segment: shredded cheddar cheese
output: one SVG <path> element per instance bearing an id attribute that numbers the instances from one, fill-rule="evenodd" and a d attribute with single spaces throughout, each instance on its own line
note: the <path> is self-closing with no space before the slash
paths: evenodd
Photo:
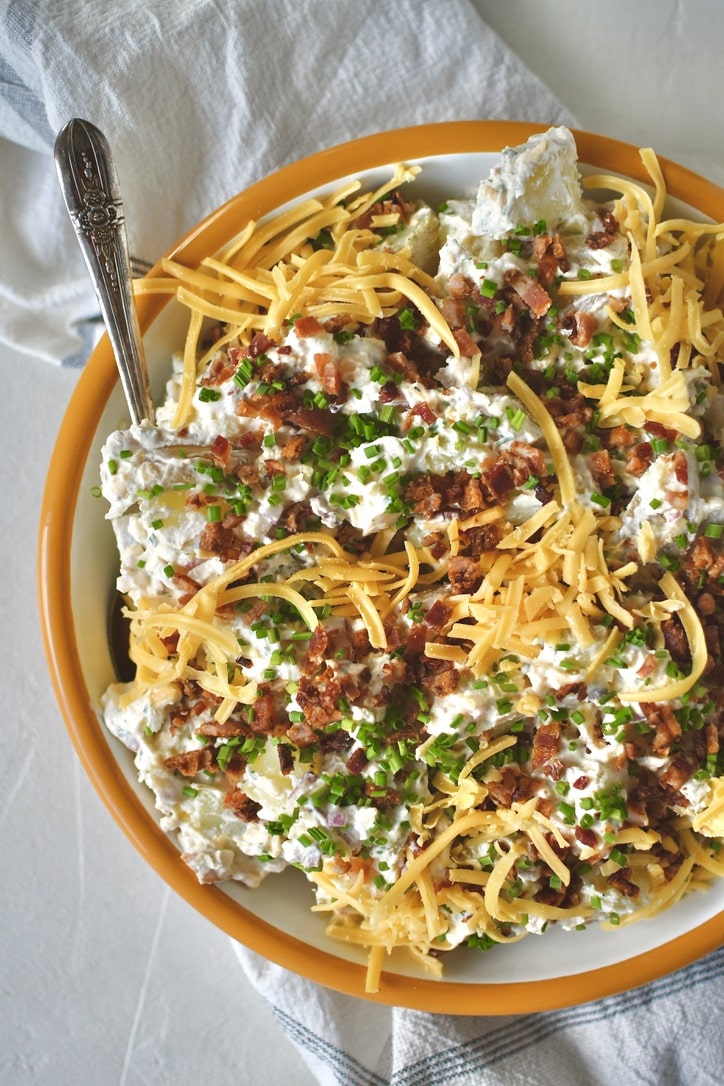
<path id="1" fill-rule="evenodd" d="M 367 953 L 366 991 L 377 992 L 400 953 L 437 978 L 446 951 L 501 948 L 549 925 L 618 927 L 653 915 L 723 876 L 724 788 L 710 663 L 721 605 L 722 521 L 719 366 L 724 343 L 724 225 L 668 217 L 665 178 L 652 151 L 641 151 L 651 186 L 598 173 L 583 186 L 618 194 L 601 209 L 584 200 L 554 237 L 544 214 L 500 228 L 516 205 L 503 192 L 446 210 L 414 209 L 397 190 L 419 172 L 402 164 L 372 193 L 354 182 L 245 226 L 230 243 L 192 268 L 168 258 L 138 292 L 172 294 L 188 312 L 187 338 L 155 430 L 140 427 L 114 436 L 104 453 L 103 486 L 118 539 L 135 677 L 110 687 L 103 709 L 112 731 L 133 745 L 140 773 L 201 882 L 235 878 L 249 885 L 292 864 L 306 874 L 329 937 Z M 546 200 L 538 172 L 528 197 Z M 418 256 L 429 246 L 440 267 Z"/>

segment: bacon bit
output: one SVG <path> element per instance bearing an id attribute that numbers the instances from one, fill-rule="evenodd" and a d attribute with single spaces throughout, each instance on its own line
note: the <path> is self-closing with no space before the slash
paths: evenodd
<path id="1" fill-rule="evenodd" d="M 608 878 L 608 883 L 614 887 L 619 892 L 625 896 L 634 898 L 638 896 L 640 891 L 639 887 L 625 876 L 623 869 L 612 873 Z"/>
<path id="2" fill-rule="evenodd" d="M 677 614 L 673 614 L 671 618 L 661 623 L 661 628 L 665 645 L 675 663 L 680 667 L 685 668 L 691 664 L 691 653 L 687 637 L 684 628 Z"/>
<path id="3" fill-rule="evenodd" d="M 241 448 L 248 449 L 260 447 L 264 436 L 262 430 L 248 430 L 238 438 L 238 443 Z"/>
<path id="4" fill-rule="evenodd" d="M 294 760 L 293 753 L 290 746 L 284 743 L 280 743 L 276 746 L 280 770 L 283 776 L 289 775 L 292 771 L 294 766 Z"/>
<path id="5" fill-rule="evenodd" d="M 586 244 L 589 249 L 598 250 L 609 246 L 619 232 L 619 226 L 614 214 L 610 210 L 604 209 L 598 209 L 598 216 L 601 222 L 601 229 L 590 233 L 586 238 Z"/>
<path id="6" fill-rule="evenodd" d="M 546 401 L 547 409 L 555 421 L 556 427 L 564 433 L 583 426 L 589 422 L 593 415 L 592 409 L 586 402 L 583 396 L 579 392 L 568 389 L 560 389 L 558 395 Z"/>
<path id="7" fill-rule="evenodd" d="M 581 827 L 580 825 L 576 825 L 574 829 L 574 837 L 585 846 L 592 849 L 597 848 L 599 843 L 596 834 L 593 830 Z"/>
<path id="8" fill-rule="evenodd" d="M 176 653 L 180 635 L 178 631 L 175 632 L 166 637 L 161 637 L 160 640 L 170 654 Z"/>
<path id="9" fill-rule="evenodd" d="M 236 370 L 238 365 L 235 354 L 239 349 L 229 349 L 228 356 L 223 354 L 219 354 L 211 361 L 208 372 L 205 377 L 200 380 L 200 386 L 207 387 L 220 385 L 232 377 Z"/>
<path id="10" fill-rule="evenodd" d="M 458 594 L 471 594 L 476 591 L 482 582 L 482 573 L 479 562 L 475 559 L 460 555 L 450 557 L 448 569 L 448 576 L 452 593 Z"/>
<path id="11" fill-rule="evenodd" d="M 559 272 L 566 272 L 570 267 L 563 241 L 558 234 L 552 235 L 545 233 L 534 237 L 532 245 L 532 251 L 537 267 L 537 277 L 542 286 L 547 288 L 552 284 Z"/>
<path id="12" fill-rule="evenodd" d="M 316 727 L 323 726 L 341 718 L 343 714 L 338 705 L 341 694 L 341 685 L 330 668 L 321 675 L 311 678 L 307 675 L 301 676 L 296 697 L 300 708 L 305 714 L 310 724 Z"/>
<path id="13" fill-rule="evenodd" d="M 431 694 L 437 697 L 443 697 L 453 692 L 459 686 L 459 673 L 453 664 L 431 675 L 424 676 L 422 680 L 422 686 L 425 693 Z"/>
<path id="14" fill-rule="evenodd" d="M 466 484 L 460 506 L 461 510 L 470 513 L 484 509 L 487 504 L 484 497 L 480 479 L 471 477 Z"/>
<path id="15" fill-rule="evenodd" d="M 510 468 L 502 459 L 498 459 L 492 466 L 484 471 L 482 476 L 483 484 L 489 493 L 493 503 L 498 504 L 505 501 L 515 487 L 514 475 Z"/>
<path id="16" fill-rule="evenodd" d="M 254 734 L 274 737 L 284 734 L 286 727 L 281 715 L 277 713 L 274 698 L 270 691 L 258 695 L 253 706 L 253 714 L 250 718 L 249 727 Z"/>
<path id="17" fill-rule="evenodd" d="M 697 601 L 697 609 L 702 618 L 709 618 L 710 615 L 713 615 L 716 608 L 716 601 L 710 592 L 702 592 Z"/>
<path id="18" fill-rule="evenodd" d="M 604 433 L 604 444 L 609 448 L 617 448 L 628 447 L 634 444 L 635 440 L 634 436 L 627 426 L 623 425 L 619 425 Z"/>
<path id="19" fill-rule="evenodd" d="M 393 788 L 382 789 L 376 786 L 374 781 L 366 781 L 364 787 L 365 795 L 369 798 L 372 805 L 379 810 L 383 810 L 398 806 L 401 802 L 401 795 L 399 791 Z"/>
<path id="20" fill-rule="evenodd" d="M 592 453 L 590 457 L 590 467 L 595 480 L 603 490 L 616 484 L 616 478 L 608 450 L 604 449 L 600 449 Z"/>
<path id="21" fill-rule="evenodd" d="M 647 421 L 645 425 L 645 429 L 656 437 L 665 439 L 673 444 L 678 437 L 678 432 L 672 428 L 668 427 L 661 423 L 654 421 Z"/>
<path id="22" fill-rule="evenodd" d="M 637 674 L 644 678 L 650 675 L 655 668 L 655 656 L 651 654 L 646 658 L 637 672 Z"/>
<path id="23" fill-rule="evenodd" d="M 455 273 L 448 279 L 448 290 L 451 297 L 458 299 L 466 298 L 478 293 L 478 290 L 472 279 L 466 277 L 459 273 Z"/>
<path id="24" fill-rule="evenodd" d="M 681 450 L 677 450 L 674 454 L 673 459 L 674 474 L 677 481 L 682 484 L 688 484 L 688 459 L 686 453 Z"/>
<path id="25" fill-rule="evenodd" d="M 706 751 L 707 755 L 718 753 L 720 748 L 720 742 L 717 724 L 712 722 L 706 725 L 705 731 L 706 747 Z"/>
<path id="26" fill-rule="evenodd" d="M 231 738 L 239 736 L 247 736 L 249 732 L 248 724 L 238 719 L 232 717 L 222 723 L 215 720 L 205 721 L 196 729 L 197 734 L 207 737 L 222 738 Z"/>
<path id="27" fill-rule="evenodd" d="M 690 764 L 682 754 L 677 754 L 673 759 L 669 767 L 659 775 L 660 782 L 665 786 L 677 791 L 688 781 L 691 776 L 693 770 Z"/>
<path id="28" fill-rule="evenodd" d="M 315 365 L 320 382 L 325 393 L 336 398 L 340 396 L 343 387 L 340 372 L 336 362 L 329 353 L 317 352 L 314 356 Z"/>
<path id="29" fill-rule="evenodd" d="M 432 605 L 423 618 L 423 623 L 438 632 L 441 632 L 449 620 L 452 614 L 452 608 L 445 602 L 441 599 L 437 599 Z"/>
<path id="30" fill-rule="evenodd" d="M 175 571 L 173 578 L 173 582 L 177 587 L 186 589 L 186 602 L 201 589 L 201 585 L 186 573 Z"/>
<path id="31" fill-rule="evenodd" d="M 306 438 L 302 435 L 297 434 L 288 438 L 285 443 L 280 449 L 281 456 L 284 460 L 292 462 L 299 460 L 306 444 Z"/>
<path id="32" fill-rule="evenodd" d="M 277 346 L 276 342 L 272 338 L 261 332 L 257 332 L 253 337 L 246 351 L 246 355 L 251 358 L 257 358 Z"/>
<path id="33" fill-rule="evenodd" d="M 297 318 L 292 322 L 297 335 L 301 338 L 306 338 L 317 335 L 324 332 L 324 327 L 316 317 L 309 315 Z"/>
<path id="34" fill-rule="evenodd" d="M 459 536 L 459 550 L 461 554 L 465 554 L 476 558 L 485 553 L 495 550 L 503 534 L 504 528 L 498 521 L 490 524 L 474 527 L 461 532 Z"/>
<path id="35" fill-rule="evenodd" d="M 480 351 L 479 346 L 464 327 L 453 329 L 453 334 L 456 342 L 460 350 L 462 357 L 471 358 Z"/>
<path id="36" fill-rule="evenodd" d="M 246 822 L 253 822 L 258 821 L 258 813 L 261 809 L 261 805 L 239 790 L 235 788 L 225 793 L 223 801 L 224 808 L 232 810 L 239 818 Z"/>
<path id="37" fill-rule="evenodd" d="M 542 317 L 552 305 L 552 300 L 550 296 L 537 280 L 517 269 L 508 269 L 504 274 L 504 280 L 507 285 L 511 286 L 516 294 L 530 310 L 535 317 Z"/>
<path id="38" fill-rule="evenodd" d="M 650 442 L 641 442 L 636 445 L 626 464 L 626 470 L 631 474 L 638 477 L 644 473 L 650 465 L 653 459 L 653 450 Z"/>
<path id="39" fill-rule="evenodd" d="M 223 435 L 218 434 L 210 446 L 210 454 L 215 464 L 226 472 L 228 472 L 231 454 L 231 444 Z"/>
<path id="40" fill-rule="evenodd" d="M 412 382 L 416 382 L 420 380 L 420 374 L 416 365 L 408 357 L 403 351 L 394 351 L 387 354 L 386 361 L 390 368 L 401 375 L 407 380 Z M 398 391 L 395 386 L 395 395 L 398 396 Z"/>
<path id="41" fill-rule="evenodd" d="M 286 731 L 286 735 L 295 746 L 301 749 L 308 747 L 315 744 L 318 738 L 317 734 L 310 724 L 306 721 L 294 721 Z"/>
<path id="42" fill-rule="evenodd" d="M 355 749 L 347 760 L 346 765 L 347 769 L 353 774 L 360 774 L 367 764 L 369 760 L 363 747 L 359 747 Z"/>
<path id="43" fill-rule="evenodd" d="M 570 341 L 574 346 L 585 348 L 590 342 L 598 326 L 596 318 L 593 314 L 580 310 L 575 310 L 565 315 L 558 325 L 562 331 L 569 335 Z"/>
<path id="44" fill-rule="evenodd" d="M 406 656 L 410 659 L 414 659 L 421 656 L 424 652 L 427 641 L 427 631 L 425 627 L 422 623 L 416 623 L 411 626 L 407 635 L 406 646 Z"/>
<path id="45" fill-rule="evenodd" d="M 642 703 L 640 706 L 645 718 L 654 729 L 655 733 L 652 743 L 652 749 L 656 754 L 667 755 L 673 740 L 681 735 L 681 727 L 668 703 Z"/>
<path id="46" fill-rule="evenodd" d="M 581 701 L 585 700 L 587 693 L 587 687 L 585 683 L 581 682 L 573 682 L 564 685 L 557 689 L 557 693 L 558 699 L 562 699 L 569 695 L 573 694 Z"/>
<path id="47" fill-rule="evenodd" d="M 308 644 L 307 655 L 307 660 L 313 664 L 318 664 L 323 660 L 329 644 L 329 639 L 328 632 L 321 623 L 314 630 Z"/>
<path id="48" fill-rule="evenodd" d="M 205 747 L 164 758 L 164 766 L 172 771 L 179 772 L 182 776 L 191 778 L 197 775 L 200 771 L 213 768 L 215 764 L 214 753 L 212 749 Z"/>
<path id="49" fill-rule="evenodd" d="M 394 189 L 383 199 L 378 201 L 354 221 L 354 228 L 359 229 L 374 229 L 373 223 L 377 216 L 384 216 L 397 213 L 404 224 L 408 221 L 414 209 L 414 205 L 404 200 L 399 191 Z"/>
<path id="50" fill-rule="evenodd" d="M 402 431 L 407 432 L 413 424 L 415 418 L 418 417 L 420 420 L 428 425 L 432 425 L 437 419 L 437 417 L 426 402 L 422 402 L 417 404 L 408 411 L 402 423 Z"/>
<path id="51" fill-rule="evenodd" d="M 560 731 L 560 724 L 556 721 L 551 721 L 538 726 L 534 736 L 532 750 L 532 765 L 534 769 L 541 769 L 559 751 Z"/>
<path id="52" fill-rule="evenodd" d="M 297 406 L 295 402 L 294 408 L 286 409 L 282 420 L 310 433 L 325 436 L 331 436 L 333 429 L 333 417 L 329 412 L 317 407 L 308 408 L 303 406 Z"/>
<path id="53" fill-rule="evenodd" d="M 442 299 L 438 302 L 438 306 L 443 317 L 453 332 L 457 329 L 465 326 L 467 319 L 466 303 L 459 299 L 455 299 L 451 297 L 447 297 Z"/>
<path id="54" fill-rule="evenodd" d="M 577 789 L 582 790 L 586 788 L 590 783 L 590 779 L 585 775 L 581 775 L 573 782 L 572 786 Z"/>

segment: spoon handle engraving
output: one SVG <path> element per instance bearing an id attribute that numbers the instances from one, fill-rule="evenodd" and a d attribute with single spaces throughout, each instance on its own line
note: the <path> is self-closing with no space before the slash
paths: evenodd
<path id="1" fill-rule="evenodd" d="M 144 419 L 154 422 L 154 414 L 143 347 L 134 300 L 124 215 L 117 176 L 108 141 L 94 125 L 82 119 L 73 119 L 66 124 L 58 135 L 55 145 L 55 162 L 62 193 L 99 301 L 101 311 L 116 359 L 122 385 L 133 423 L 138 424 Z"/>

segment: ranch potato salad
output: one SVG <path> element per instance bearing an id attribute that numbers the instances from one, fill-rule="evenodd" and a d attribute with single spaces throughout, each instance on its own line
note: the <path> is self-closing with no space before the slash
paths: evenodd
<path id="1" fill-rule="evenodd" d="M 202 882 L 235 879 L 250 887 L 292 865 L 311 883 L 310 907 L 326 915 L 329 935 L 368 949 L 368 991 L 376 990 L 388 951 L 404 947 L 436 974 L 452 948 L 489 949 L 556 925 L 578 930 L 598 921 L 611 928 L 654 914 L 723 874 L 724 788 L 721 649 L 724 515 L 720 362 L 724 360 L 724 227 L 666 218 L 664 181 L 652 151 L 641 151 L 651 185 L 580 172 L 571 132 L 556 127 L 506 151 L 476 191 L 431 208 L 414 201 L 416 167 L 399 166 L 375 193 L 354 184 L 247 228 L 228 248 L 191 270 L 169 260 L 139 289 L 173 293 L 189 312 L 188 334 L 156 421 L 110 435 L 102 454 L 102 487 L 120 551 L 119 589 L 127 598 L 135 679 L 112 685 L 101 702 L 105 724 L 135 755 L 135 764 L 186 861 Z"/>

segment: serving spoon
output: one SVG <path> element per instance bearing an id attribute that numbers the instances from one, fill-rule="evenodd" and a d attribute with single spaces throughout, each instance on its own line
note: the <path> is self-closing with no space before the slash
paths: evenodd
<path id="1" fill-rule="evenodd" d="M 125 221 L 118 179 L 109 144 L 102 132 L 90 122 L 76 118 L 68 122 L 58 134 L 54 149 L 55 163 L 62 193 L 95 290 L 114 355 L 133 425 L 155 420 L 145 356 L 134 299 Z M 108 635 L 111 657 L 118 678 L 125 682 L 133 678 L 134 668 L 129 656 L 129 624 L 122 611 L 124 600 L 117 590 L 111 599 L 108 618 Z"/>
<path id="2" fill-rule="evenodd" d="M 56 138 L 54 152 L 56 168 L 62 193 L 94 287 L 114 354 L 132 423 L 140 424 L 145 418 L 154 423 L 154 412 L 143 345 L 134 301 L 125 220 L 118 179 L 109 144 L 102 132 L 88 121 L 75 117 L 63 127 Z"/>

